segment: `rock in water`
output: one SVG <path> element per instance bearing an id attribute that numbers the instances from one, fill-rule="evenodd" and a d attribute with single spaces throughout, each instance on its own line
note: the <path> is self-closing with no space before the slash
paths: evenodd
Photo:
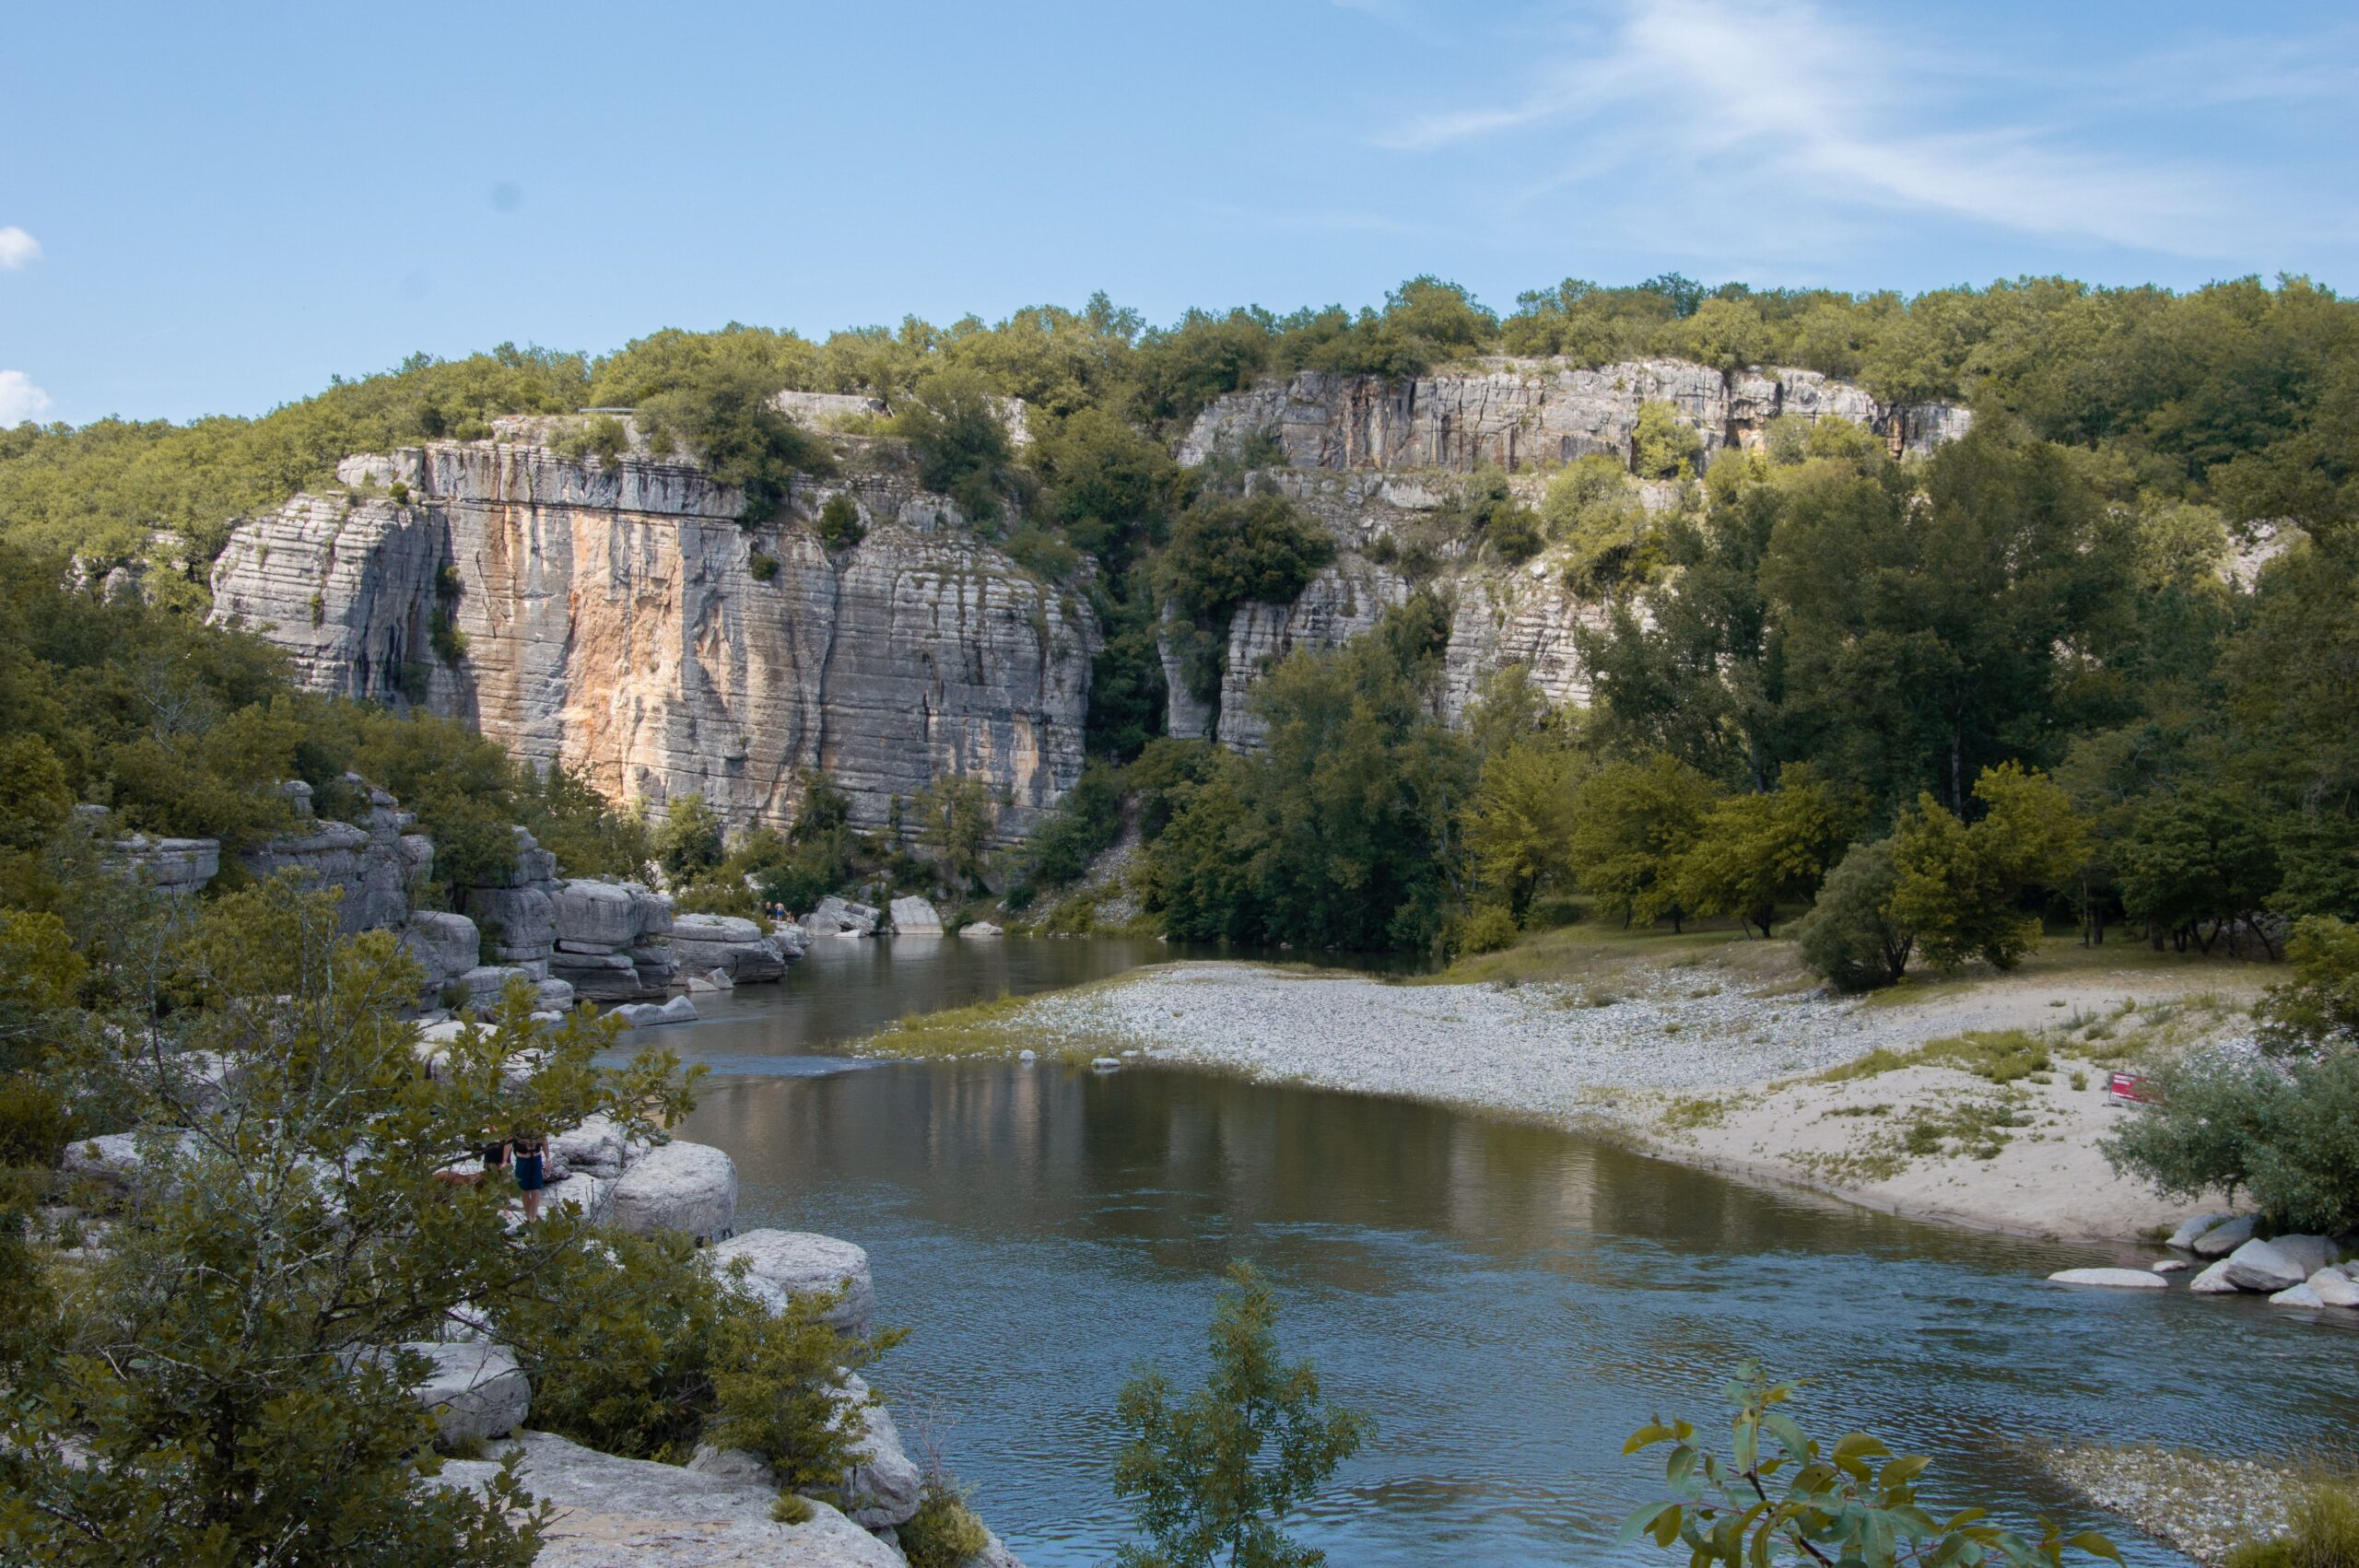
<path id="1" fill-rule="evenodd" d="M 777 980 L 782 977 L 790 960 L 779 943 L 763 932 L 754 920 L 734 917 L 697 914 L 675 915 L 669 943 L 678 967 L 697 976 L 714 969 L 722 970 L 732 983 L 742 984 Z"/>
<path id="2" fill-rule="evenodd" d="M 923 1472 L 906 1454 L 893 1419 L 881 1402 L 863 1408 L 859 1461 L 847 1475 L 841 1507 L 853 1521 L 872 1529 L 897 1527 L 916 1515 L 923 1492 Z M 846 1376 L 844 1395 L 853 1401 L 867 1399 L 870 1389 L 858 1375 Z"/>
<path id="3" fill-rule="evenodd" d="M 2258 1215 L 2248 1214 L 2236 1217 L 2199 1235 L 2189 1246 L 2201 1257 L 2212 1258 L 2224 1257 L 2252 1238 L 2259 1223 Z"/>
<path id="4" fill-rule="evenodd" d="M 2309 1277 L 2306 1284 L 2323 1305 L 2345 1308 L 2359 1308 L 2359 1280 L 2354 1280 L 2346 1270 L 2322 1269 Z"/>
<path id="5" fill-rule="evenodd" d="M 989 921 L 974 921 L 961 927 L 958 934 L 962 937 L 974 938 L 989 938 L 999 937 L 1003 934 L 1003 927 Z"/>
<path id="6" fill-rule="evenodd" d="M 896 934 L 914 936 L 938 936 L 944 933 L 942 916 L 930 900 L 917 895 L 892 898 L 890 906 L 892 926 Z"/>
<path id="7" fill-rule="evenodd" d="M 522 1472 L 528 1491 L 556 1506 L 559 1519 L 534 1563 L 539 1568 L 906 1568 L 900 1555 L 825 1503 L 814 1503 L 811 1520 L 793 1527 L 770 1520 L 775 1487 L 751 1479 L 600 1454 L 548 1433 L 522 1433 Z M 431 1484 L 480 1491 L 498 1469 L 492 1461 L 448 1461 Z"/>
<path id="8" fill-rule="evenodd" d="M 2227 1262 L 2223 1258 L 2198 1273 L 2190 1282 L 2189 1288 L 2192 1294 L 2236 1294 L 2239 1289 L 2228 1277 Z"/>
<path id="9" fill-rule="evenodd" d="M 2209 1211 L 2192 1217 L 2181 1223 L 2167 1239 L 2165 1245 L 2175 1248 L 2190 1248 L 2198 1237 L 2236 1217 L 2231 1211 Z"/>
<path id="10" fill-rule="evenodd" d="M 841 1332 L 856 1336 L 867 1333 L 874 1310 L 874 1291 L 866 1250 L 854 1244 L 819 1234 L 758 1228 L 723 1242 L 712 1249 L 715 1267 L 724 1269 L 739 1258 L 748 1260 L 747 1281 L 771 1300 L 773 1310 L 782 1310 L 784 1296 L 843 1290 L 845 1298 L 826 1319 Z"/>
<path id="11" fill-rule="evenodd" d="M 433 1416 L 439 1437 L 447 1442 L 471 1438 L 487 1439 L 503 1436 L 522 1427 L 529 1413 L 531 1395 L 529 1383 L 510 1350 L 485 1340 L 456 1341 L 420 1341 L 404 1345 L 433 1363 L 426 1378 L 411 1390 Z"/>
<path id="12" fill-rule="evenodd" d="M 2332 1245 L 2324 1236 L 2289 1235 L 2264 1241 L 2248 1241 L 2228 1256 L 2226 1277 L 2241 1290 L 2271 1293 L 2305 1283 L 2310 1274 L 2326 1266 L 2332 1259 Z"/>
<path id="13" fill-rule="evenodd" d="M 2186 1260 L 2176 1258 L 2164 1258 L 2156 1260 L 2149 1265 L 2151 1271 L 2157 1274 L 2168 1274 L 2182 1271 L 2189 1267 Z"/>
<path id="14" fill-rule="evenodd" d="M 2134 1289 L 2167 1289 L 2167 1281 L 2159 1275 L 2151 1271 L 2120 1268 L 2082 1268 L 2066 1270 L 2052 1273 L 2048 1278 L 2050 1281 L 2074 1285 Z"/>
<path id="15" fill-rule="evenodd" d="M 724 1240 L 733 1233 L 737 1188 L 734 1162 L 721 1149 L 676 1141 L 652 1150 L 631 1165 L 616 1186 L 613 1197 L 613 1223 L 622 1230 L 640 1235 L 673 1230 L 708 1241 Z"/>
<path id="16" fill-rule="evenodd" d="M 2272 1305 L 2307 1308 L 2318 1308 L 2325 1305 L 2318 1293 L 2305 1281 L 2271 1294 L 2269 1298 Z"/>

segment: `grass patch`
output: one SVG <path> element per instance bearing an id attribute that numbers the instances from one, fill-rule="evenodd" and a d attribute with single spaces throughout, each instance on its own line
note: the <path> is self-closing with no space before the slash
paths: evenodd
<path id="1" fill-rule="evenodd" d="M 1836 1153 L 1806 1153 L 1791 1155 L 1790 1163 L 1815 1178 L 1839 1186 L 1865 1186 L 1886 1180 L 1902 1173 L 1908 1161 L 1895 1151 L 1883 1147 Z"/>
<path id="2" fill-rule="evenodd" d="M 1684 1096 L 1671 1101 L 1659 1118 L 1660 1125 L 1668 1131 L 1687 1131 L 1721 1125 L 1731 1107 L 1726 1099 L 1704 1096 Z"/>
<path id="3" fill-rule="evenodd" d="M 1910 1158 L 1969 1155 L 1979 1160 L 1995 1159 L 2012 1139 L 2013 1130 L 2031 1125 L 2030 1119 L 2012 1099 L 1996 1097 L 1958 1103 L 1939 1110 L 1928 1108 L 1916 1111 L 1900 1135 L 1900 1153 Z"/>
<path id="4" fill-rule="evenodd" d="M 2052 1071 L 2049 1046 L 2039 1036 L 2022 1030 L 1977 1031 L 1934 1040 L 1913 1051 L 1902 1052 L 1882 1047 L 1855 1060 L 1823 1071 L 1812 1081 L 1831 1083 L 1862 1079 L 1912 1066 L 1942 1066 L 1961 1069 L 1995 1084 L 2005 1084 Z"/>
<path id="5" fill-rule="evenodd" d="M 2343 1479 L 2318 1481 L 2304 1488 L 2289 1508 L 2288 1533 L 2274 1539 L 2248 1542 L 2237 1547 L 2226 1559 L 2228 1568 L 2359 1568 L 2359 1485 Z"/>
<path id="6" fill-rule="evenodd" d="M 1848 1106 L 1834 1107 L 1823 1113 L 1823 1117 L 1874 1117 L 1887 1116 L 1893 1107 L 1889 1103 L 1879 1102 L 1871 1104 Z"/>
<path id="7" fill-rule="evenodd" d="M 1720 923 L 1675 934 L 1665 929 L 1622 929 L 1583 923 L 1525 934 L 1510 947 L 1485 954 L 1462 956 L 1439 974 L 1415 977 L 1410 984 L 1493 983 L 1506 980 L 1595 985 L 1609 981 L 1640 965 L 1678 969 L 1705 968 L 1722 971 L 1741 980 L 1764 984 L 1787 982 L 1801 973 L 1793 943 L 1783 939 L 1768 942 L 1751 940 L 1732 926 Z"/>
<path id="8" fill-rule="evenodd" d="M 933 1059 L 1013 1056 L 1028 1047 L 1045 1058 L 1084 1061 L 1138 1043 L 1073 1035 L 1050 1035 L 1027 1011 L 1034 1006 L 1124 985 L 1155 970 L 1150 965 L 1057 992 L 1013 996 L 1003 990 L 997 998 L 956 1008 L 907 1016 L 848 1047 L 853 1055 Z"/>

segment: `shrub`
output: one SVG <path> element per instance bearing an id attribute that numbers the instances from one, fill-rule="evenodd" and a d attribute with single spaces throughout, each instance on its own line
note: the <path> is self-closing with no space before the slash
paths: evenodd
<path id="1" fill-rule="evenodd" d="M 831 552 L 849 548 L 862 542 L 865 532 L 857 505 L 846 495 L 839 492 L 830 497 L 821 509 L 816 525 L 816 531 L 823 547 Z"/>
<path id="2" fill-rule="evenodd" d="M 1514 915 L 1502 905 L 1485 905 L 1475 909 L 1464 923 L 1460 935 L 1460 952 L 1469 954 L 1479 954 L 1502 950 L 1514 944 L 1520 934 Z"/>
<path id="3" fill-rule="evenodd" d="M 1332 539 L 1305 521 L 1290 502 L 1278 495 L 1221 500 L 1191 510 L 1180 519 L 1161 565 L 1158 585 L 1182 618 L 1221 628 L 1238 605 L 1249 602 L 1281 603 L 1291 601 L 1336 552 Z"/>
<path id="4" fill-rule="evenodd" d="M 782 383 L 751 363 L 713 359 L 689 369 L 678 383 L 640 402 L 637 413 L 653 451 L 661 454 L 684 441 L 716 481 L 740 488 L 744 502 L 741 521 L 750 524 L 770 518 L 786 501 L 797 474 L 826 475 L 835 471 L 832 452 L 827 442 L 773 406 L 770 400 Z"/>
<path id="5" fill-rule="evenodd" d="M 864 1408 L 880 1401 L 872 1391 L 863 1401 L 851 1398 L 845 1380 L 907 1337 L 904 1330 L 884 1330 L 858 1339 L 844 1336 L 825 1320 L 843 1297 L 840 1292 L 791 1295 L 783 1311 L 774 1316 L 733 1295 L 720 1318 L 711 1348 L 712 1413 L 702 1433 L 705 1442 L 756 1452 L 771 1467 L 787 1491 L 825 1491 L 836 1488 L 857 1461 Z"/>
<path id="6" fill-rule="evenodd" d="M 454 666 L 464 659 L 468 649 L 468 642 L 464 633 L 457 628 L 452 614 L 447 608 L 438 606 L 429 614 L 429 645 L 443 664 Z"/>
<path id="7" fill-rule="evenodd" d="M 1656 400 L 1641 403 L 1633 431 L 1633 470 L 1642 477 L 1655 480 L 1686 476 L 1696 471 L 1702 455 L 1702 439 L 1693 427 L 1680 421 L 1672 404 Z"/>
<path id="8" fill-rule="evenodd" d="M 969 1558 L 984 1551 L 990 1544 L 990 1533 L 967 1505 L 966 1496 L 941 1477 L 928 1478 L 917 1513 L 896 1530 L 910 1568 L 957 1568 Z"/>
<path id="9" fill-rule="evenodd" d="M 1326 1404 L 1315 1370 L 1307 1363 L 1281 1363 L 1273 1328 L 1278 1309 L 1267 1285 L 1249 1265 L 1232 1264 L 1209 1334 L 1213 1372 L 1204 1386 L 1181 1398 L 1160 1373 L 1147 1370 L 1123 1385 L 1117 1417 L 1131 1438 L 1116 1457 L 1115 1492 L 1131 1504 L 1138 1527 L 1153 1546 L 1126 1545 L 1115 1560 L 1125 1568 L 1208 1568 L 1215 1562 L 1277 1565 L 1319 1562 L 1278 1529 L 1277 1520 L 1307 1499 L 1363 1445 L 1373 1427 L 1367 1417 Z"/>
<path id="10" fill-rule="evenodd" d="M 2346 1480 L 2320 1482 L 2306 1489 L 2292 1505 L 2289 1516 L 2290 1532 L 2283 1538 L 2245 1544 L 2236 1549 L 2227 1559 L 2227 1568 L 2359 1568 L 2359 1486 Z"/>
<path id="11" fill-rule="evenodd" d="M 410 490 L 405 482 L 396 480 L 390 486 L 389 495 L 394 505 L 406 506 L 410 499 Z"/>
<path id="12" fill-rule="evenodd" d="M 1898 878 L 1888 839 L 1853 847 L 1826 877 L 1814 906 L 1794 930 L 1804 964 L 1840 990 L 1855 992 L 1894 984 L 1902 977 L 1914 944 L 1913 933 L 1893 915 L 1892 905 Z"/>
<path id="13" fill-rule="evenodd" d="M 688 794 L 671 802 L 653 837 L 652 848 L 658 862 L 670 876 L 688 881 L 720 865 L 724 856 L 722 819 L 698 794 Z"/>
<path id="14" fill-rule="evenodd" d="M 776 578 L 780 569 L 780 563 L 775 557 L 759 549 L 755 549 L 749 554 L 748 566 L 749 575 L 757 582 L 768 583 Z"/>
<path id="15" fill-rule="evenodd" d="M 72 1117 L 65 1105 L 52 1089 L 27 1073 L 0 1074 L 0 1168 L 51 1169 L 57 1164 L 72 1134 Z"/>
<path id="16" fill-rule="evenodd" d="M 941 371 L 929 379 L 896 414 L 896 430 L 911 441 L 921 484 L 956 500 L 970 520 L 994 524 L 1003 513 L 1003 497 L 1014 482 L 1013 455 L 1003 417 L 990 384 L 979 372 L 962 369 Z"/>

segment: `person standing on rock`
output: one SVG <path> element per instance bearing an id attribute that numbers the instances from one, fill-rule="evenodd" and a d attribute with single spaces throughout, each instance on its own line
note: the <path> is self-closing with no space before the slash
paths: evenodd
<path id="1" fill-rule="evenodd" d="M 526 1131 L 513 1134 L 509 1146 L 512 1153 L 516 1182 L 521 1193 L 527 1223 L 536 1223 L 540 1216 L 541 1193 L 545 1186 L 545 1141 L 536 1132 Z"/>

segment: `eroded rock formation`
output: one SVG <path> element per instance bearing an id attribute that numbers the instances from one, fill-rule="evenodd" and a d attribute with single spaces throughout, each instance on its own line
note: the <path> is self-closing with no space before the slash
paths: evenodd
<path id="1" fill-rule="evenodd" d="M 885 825 L 893 802 L 948 773 L 980 776 L 1002 800 L 998 836 L 1019 837 L 1078 776 L 1096 624 L 1085 603 L 1044 586 L 965 527 L 954 504 L 881 465 L 827 486 L 800 486 L 783 515 L 755 529 L 740 527 L 741 497 L 685 461 L 633 451 L 610 462 L 561 455 L 551 419 L 501 419 L 492 441 L 439 443 L 344 462 L 345 494 L 303 496 L 239 529 L 214 568 L 214 618 L 256 630 L 287 651 L 299 678 L 315 689 L 398 703 L 415 701 L 471 720 L 522 756 L 581 768 L 610 799 L 703 797 L 735 825 L 791 823 L 804 768 L 821 770 L 850 796 L 856 825 Z M 830 553 L 813 530 L 818 509 L 838 493 L 853 501 L 866 530 L 857 544 Z"/>

